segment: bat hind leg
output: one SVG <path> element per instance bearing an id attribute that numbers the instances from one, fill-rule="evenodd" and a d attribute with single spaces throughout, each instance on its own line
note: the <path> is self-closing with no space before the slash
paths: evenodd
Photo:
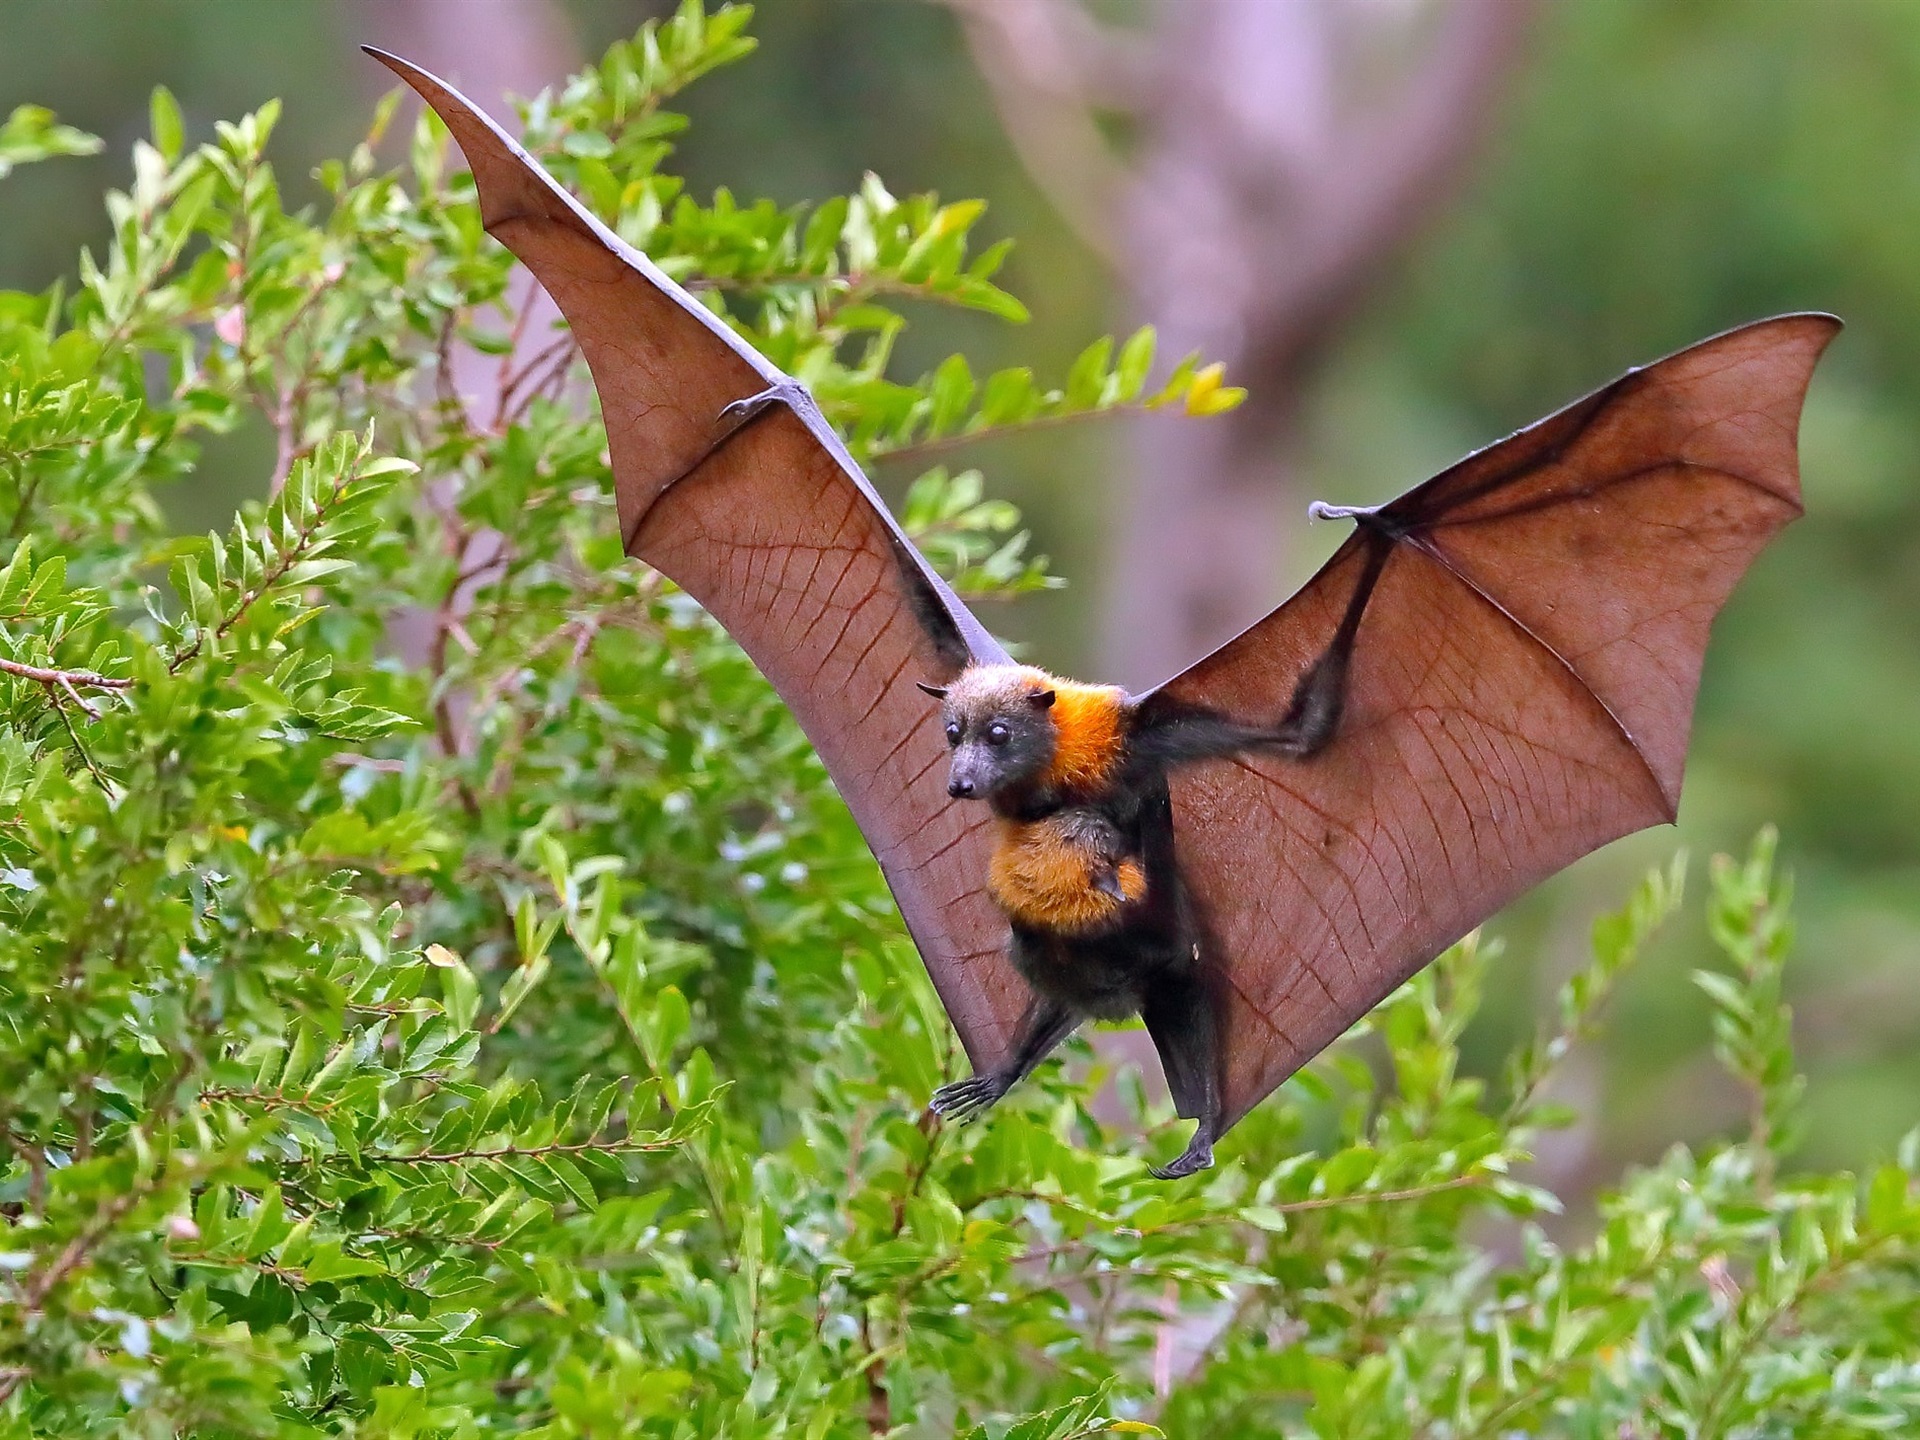
<path id="1" fill-rule="evenodd" d="M 930 1099 L 929 1109 L 943 1119 L 959 1123 L 978 1117 L 1007 1093 L 1076 1028 L 1080 1018 L 1062 1004 L 1038 998 L 1028 1012 L 1020 1038 L 1008 1063 L 1000 1068 L 940 1087 Z"/>
<path id="2" fill-rule="evenodd" d="M 1164 1180 L 1180 1179 L 1212 1167 L 1214 1163 L 1211 1134 L 1208 1126 L 1203 1125 L 1194 1135 L 1187 1148 L 1179 1157 L 1165 1165 L 1151 1167 L 1149 1172 L 1154 1178 Z"/>
<path id="3" fill-rule="evenodd" d="M 1150 1174 L 1159 1179 L 1181 1179 L 1213 1166 L 1213 1143 L 1219 1136 L 1222 1111 L 1216 1010 L 1204 985 L 1189 975 L 1164 974 L 1156 979 L 1145 995 L 1141 1015 L 1159 1054 L 1176 1111 L 1182 1117 L 1200 1122 L 1185 1151 L 1168 1165 L 1152 1167 Z"/>

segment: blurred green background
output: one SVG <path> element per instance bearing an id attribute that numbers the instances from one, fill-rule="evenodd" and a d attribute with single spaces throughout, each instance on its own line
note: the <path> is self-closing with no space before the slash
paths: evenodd
<path id="1" fill-rule="evenodd" d="M 1817 376 L 1803 431 L 1808 516 L 1766 553 L 1723 617 L 1708 664 L 1681 825 L 1613 845 L 1494 925 L 1510 948 L 1481 1053 L 1496 1055 L 1581 952 L 1591 916 L 1680 843 L 1701 858 L 1777 821 L 1799 886 L 1800 954 L 1793 972 L 1798 1035 L 1814 1077 L 1809 1162 L 1844 1165 L 1882 1152 L 1920 1116 L 1920 654 L 1920 115 L 1920 6 L 1904 0 L 1788 5 L 1772 0 L 1593 0 L 1545 8 L 1488 137 L 1442 214 L 1411 243 L 1314 371 L 1300 423 L 1308 491 L 1333 500 L 1378 500 L 1615 374 L 1724 327 L 1784 309 L 1828 308 L 1850 322 Z M 935 316 L 900 351 L 907 373 L 961 348 L 981 367 L 1019 361 L 1056 377 L 1091 335 L 1131 323 L 1120 284 L 1079 244 L 1017 162 L 950 13 L 913 0 L 774 0 L 755 20 L 761 53 L 691 93 L 682 167 L 698 195 L 720 185 L 788 203 L 852 187 L 871 168 L 897 192 L 930 188 L 991 202 L 987 232 L 1018 238 L 1005 282 L 1034 309 L 1024 330 Z M 30 168 L 0 187 L 0 287 L 40 288 L 73 271 L 77 250 L 103 237 L 102 190 L 127 182 L 129 143 L 145 130 L 149 88 L 168 84 L 197 132 L 277 94 L 288 107 L 274 146 L 288 195 L 316 192 L 307 172 L 357 140 L 385 77 L 354 49 L 363 38 L 396 43 L 394 4 L 261 3 L 247 0 L 10 0 L 0 62 L 0 108 L 33 100 L 108 141 L 102 155 Z M 1575 1082 L 1592 1121 L 1550 1159 L 1572 1181 L 1728 1123 L 1740 1101 L 1706 1059 L 1706 1006 L 1687 980 L 1705 937 L 1674 931 L 1619 997 L 1607 1043 Z M 1073 585 L 998 620 L 1054 669 L 1091 668 L 1125 432 L 1088 429 L 1031 437 L 967 456 L 1028 512 L 1039 546 Z M 267 439 L 241 433 L 208 450 L 199 479 L 172 501 L 183 528 L 223 523 L 237 497 L 265 484 Z M 659 5 L 573 0 L 552 32 L 580 55 L 630 31 Z M 1274 568 L 1297 583 L 1338 537 L 1304 522 L 1274 540 Z"/>

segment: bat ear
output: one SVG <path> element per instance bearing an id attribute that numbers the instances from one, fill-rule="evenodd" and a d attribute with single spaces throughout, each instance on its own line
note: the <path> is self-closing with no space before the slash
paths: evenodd
<path id="1" fill-rule="evenodd" d="M 1028 696 L 1030 705 L 1037 710 L 1043 711 L 1049 709 L 1054 705 L 1056 698 L 1056 691 L 1050 688 L 1046 690 L 1033 693 Z"/>
<path id="2" fill-rule="evenodd" d="M 931 685 L 916 681 L 917 688 L 935 699 L 944 699 L 948 693 L 946 688 Z"/>

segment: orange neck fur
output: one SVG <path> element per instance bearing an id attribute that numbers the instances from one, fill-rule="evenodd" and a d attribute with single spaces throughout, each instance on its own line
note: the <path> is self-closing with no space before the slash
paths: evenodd
<path id="1" fill-rule="evenodd" d="M 1053 759 L 1041 779 L 1050 788 L 1084 794 L 1101 791 L 1113 777 L 1123 755 L 1125 738 L 1124 692 L 1118 687 L 1089 685 L 1059 679 L 1053 683 L 1056 697 L 1052 710 L 1056 747 Z"/>

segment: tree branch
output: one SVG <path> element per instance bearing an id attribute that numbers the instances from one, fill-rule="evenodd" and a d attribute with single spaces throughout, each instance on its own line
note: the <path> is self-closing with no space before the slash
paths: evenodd
<path id="1" fill-rule="evenodd" d="M 89 671 L 46 668 L 0 657 L 0 672 L 40 684 L 50 691 L 61 690 L 82 710 L 93 717 L 99 712 L 78 693 L 79 688 L 126 691 L 136 683 L 131 678 L 111 677 Z"/>
<path id="2" fill-rule="evenodd" d="M 38 1312 L 50 1294 L 76 1269 L 82 1264 L 112 1228 L 147 1193 L 143 1187 L 122 1192 L 100 1208 L 92 1220 L 72 1238 L 48 1268 L 35 1276 L 25 1288 L 25 1308 L 29 1313 Z"/>
<path id="3" fill-rule="evenodd" d="M 1129 275 L 1141 319 L 1155 324 L 1171 352 L 1201 350 L 1251 391 L 1255 402 L 1201 427 L 1155 416 L 1142 423 L 1133 444 L 1134 498 L 1121 528 L 1113 572 L 1127 578 L 1111 597 L 1104 669 L 1123 684 L 1159 681 L 1261 617 L 1281 599 L 1276 543 L 1306 498 L 1292 489 L 1290 442 L 1306 383 L 1331 340 L 1425 220 L 1452 190 L 1492 111 L 1537 0 L 1460 0 L 1449 6 L 1381 7 L 1336 0 L 1275 5 L 1259 0 L 1193 0 L 1161 9 L 1164 51 L 1182 57 L 1148 129 L 1140 179 L 1128 199 Z"/>
<path id="4" fill-rule="evenodd" d="M 1019 159 L 1084 245 L 1115 269 L 1121 269 L 1125 252 L 1114 242 L 1113 225 L 1117 202 L 1132 181 L 1128 169 L 1112 152 L 1094 117 L 1099 66 L 1088 60 L 1092 54 L 1126 54 L 1118 37 L 1093 21 L 1070 0 L 944 0 L 957 16 Z M 1143 88 L 1137 54 L 1132 56 L 1135 90 Z"/>
<path id="5" fill-rule="evenodd" d="M 1406 245 L 1429 215 L 1457 189 L 1461 169 L 1481 139 L 1531 25 L 1538 0 L 1460 0 L 1442 9 L 1421 61 L 1405 69 L 1395 106 L 1369 123 L 1340 127 L 1349 138 L 1331 148 L 1295 200 L 1301 222 L 1287 244 L 1265 243 L 1254 248 L 1272 263 L 1261 289 L 1265 322 L 1253 328 L 1262 345 L 1280 350 L 1269 363 L 1297 366 L 1300 352 L 1319 346 L 1370 289 L 1382 268 Z"/>
<path id="6" fill-rule="evenodd" d="M 474 1159 L 536 1158 L 548 1155 L 566 1155 L 590 1152 L 613 1154 L 634 1153 L 656 1153 L 679 1148 L 682 1142 L 676 1140 L 640 1141 L 628 1140 L 560 1143 L 529 1147 L 508 1146 L 488 1149 L 474 1148 L 443 1152 L 394 1153 L 366 1153 L 361 1158 L 366 1164 L 442 1164 Z"/>

